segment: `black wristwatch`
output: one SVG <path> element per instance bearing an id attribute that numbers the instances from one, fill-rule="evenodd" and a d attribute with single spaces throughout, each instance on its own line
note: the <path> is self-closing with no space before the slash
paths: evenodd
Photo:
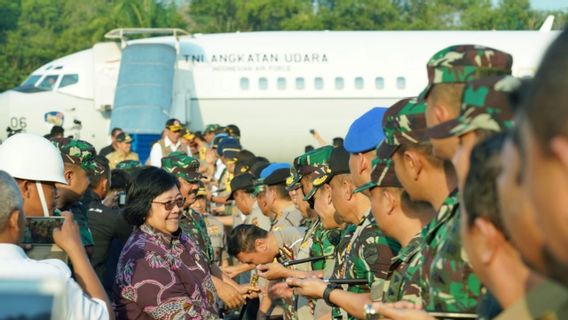
<path id="1" fill-rule="evenodd" d="M 326 303 L 330 306 L 335 307 L 335 303 L 334 305 L 330 300 L 330 295 L 332 291 L 339 288 L 340 286 L 336 284 L 328 284 L 326 288 L 323 293 L 323 298 Z"/>

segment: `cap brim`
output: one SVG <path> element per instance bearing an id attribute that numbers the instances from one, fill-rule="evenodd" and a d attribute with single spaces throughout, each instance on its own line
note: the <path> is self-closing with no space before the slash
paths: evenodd
<path id="1" fill-rule="evenodd" d="M 237 152 L 233 151 L 223 151 L 223 157 L 226 159 L 235 159 L 236 155 L 237 155 Z"/>
<path id="2" fill-rule="evenodd" d="M 398 148 L 398 146 L 391 145 L 386 143 L 387 142 L 382 142 L 377 149 L 376 154 L 377 158 L 390 159 L 394 153 L 395 153 Z"/>
<path id="3" fill-rule="evenodd" d="M 457 127 L 461 124 L 459 118 L 457 118 L 452 120 L 441 123 L 435 126 L 429 128 L 425 130 L 425 137 L 431 139 L 442 139 L 461 135 L 456 132 L 455 129 Z"/>
<path id="4" fill-rule="evenodd" d="M 353 190 L 353 193 L 359 193 L 364 191 L 369 190 L 375 187 L 377 187 L 377 185 L 375 182 L 371 181 Z"/>
<path id="5" fill-rule="evenodd" d="M 315 187 L 315 185 L 308 193 L 303 199 L 305 200 L 303 201 L 308 201 L 314 196 L 317 191 L 319 187 Z"/>

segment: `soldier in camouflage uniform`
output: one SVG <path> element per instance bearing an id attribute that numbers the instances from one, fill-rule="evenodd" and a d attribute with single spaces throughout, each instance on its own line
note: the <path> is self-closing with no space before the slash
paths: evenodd
<path id="1" fill-rule="evenodd" d="M 201 214 L 190 208 L 190 205 L 195 202 L 201 176 L 198 171 L 200 165 L 198 160 L 189 156 L 182 152 L 172 152 L 166 157 L 162 158 L 161 163 L 163 169 L 177 177 L 180 183 L 180 193 L 186 198 L 182 214 L 179 225 L 183 232 L 187 233 L 194 242 L 202 249 L 210 267 L 214 285 L 222 301 L 231 308 L 235 307 L 244 302 L 244 295 L 253 288 L 247 285 L 239 285 L 231 279 L 223 276 L 221 271 L 218 266 L 214 263 L 215 255 L 211 240 L 208 234 L 206 222 Z"/>
<path id="2" fill-rule="evenodd" d="M 411 281 L 407 278 L 413 275 L 407 275 L 409 263 L 420 250 L 423 243 L 421 236 L 421 231 L 432 219 L 434 212 L 429 204 L 412 202 L 403 189 L 395 174 L 391 159 L 375 158 L 373 162 L 373 170 L 370 183 L 359 188 L 360 192 L 366 189 L 370 190 L 372 203 L 372 211 L 379 228 L 387 235 L 397 240 L 402 247 L 397 256 L 392 259 L 387 278 L 388 286 L 382 281 L 374 282 L 371 287 L 371 301 L 394 302 L 404 300 L 417 304 L 421 304 L 421 289 L 416 278 Z M 404 99 L 397 104 L 407 104 L 409 99 Z M 382 122 L 390 115 L 388 110 Z M 397 107 L 391 107 L 394 111 Z"/>
<path id="3" fill-rule="evenodd" d="M 305 217 L 304 222 L 308 229 L 301 243 L 298 255 L 299 259 L 311 257 L 329 257 L 324 259 L 313 261 L 305 265 L 305 270 L 321 271 L 324 278 L 328 278 L 332 275 L 335 262 L 334 252 L 336 246 L 340 239 L 342 231 L 336 223 L 326 223 L 328 228 L 325 227 L 316 211 L 309 207 L 309 203 L 304 198 L 304 194 L 301 181 L 306 182 L 310 177 L 310 172 L 318 166 L 328 162 L 332 151 L 332 147 L 326 146 L 301 155 L 294 160 L 294 167 L 291 171 L 291 175 L 287 183 L 287 188 L 295 193 L 298 202 L 305 204 L 305 210 L 313 211 L 315 216 L 312 220 Z M 321 299 L 309 299 L 311 309 L 311 313 L 307 315 L 311 318 L 318 318 L 330 312 L 331 308 Z M 308 301 L 305 297 L 301 296 L 297 298 L 298 300 L 298 308 L 300 308 L 303 302 Z"/>
<path id="4" fill-rule="evenodd" d="M 490 76 L 511 74 L 512 58 L 509 54 L 487 47 L 471 45 L 463 45 L 449 47 L 438 52 L 429 61 L 427 65 L 429 84 L 419 97 L 426 102 L 425 115 L 428 130 L 422 138 L 430 138 L 435 155 L 443 160 L 451 160 L 457 152 L 461 139 L 455 136 L 438 139 L 429 136 L 454 125 L 451 121 L 458 117 L 466 82 Z M 428 310 L 440 310 L 454 312 L 470 312 L 475 310 L 481 296 L 485 292 L 478 278 L 473 272 L 462 249 L 459 233 L 460 218 L 457 185 L 453 189 L 440 208 L 439 213 L 447 217 L 447 221 L 431 239 L 426 238 L 430 251 L 425 257 L 421 279 L 429 292 L 425 296 Z M 486 87 L 477 93 L 477 98 L 482 97 Z M 445 113 L 446 117 L 435 116 Z M 478 122 L 482 119 L 477 117 Z"/>
<path id="5" fill-rule="evenodd" d="M 162 158 L 161 165 L 164 170 L 175 175 L 178 179 L 180 183 L 180 192 L 186 199 L 184 206 L 184 210 L 180 219 L 180 226 L 184 232 L 188 233 L 193 240 L 197 243 L 199 247 L 206 251 L 204 255 L 208 260 L 209 264 L 213 263 L 214 254 L 210 239 L 207 233 L 207 227 L 202 215 L 189 207 L 196 201 L 196 194 L 199 187 L 198 183 L 201 175 L 197 172 L 199 168 L 199 161 L 181 152 L 173 152 L 166 157 Z"/>
<path id="6" fill-rule="evenodd" d="M 89 143 L 85 141 L 66 138 L 58 138 L 51 141 L 60 150 L 64 163 L 65 173 L 65 177 L 70 177 L 67 185 L 61 184 L 56 184 L 58 196 L 56 200 L 57 209 L 61 211 L 71 211 L 80 228 L 81 239 L 88 253 L 92 255 L 92 247 L 94 244 L 93 236 L 88 226 L 87 206 L 88 202 L 81 201 L 90 183 L 89 177 L 94 171 L 96 167 L 93 160 L 96 154 L 95 148 Z"/>
<path id="7" fill-rule="evenodd" d="M 206 225 L 208 235 L 210 239 L 213 252 L 213 263 L 221 266 L 222 258 L 222 253 L 225 247 L 225 234 L 223 225 L 216 217 L 209 214 L 209 205 L 206 198 L 207 194 L 204 184 L 200 181 L 199 188 L 196 195 L 196 201 L 190 206 L 193 210 L 202 215 Z"/>

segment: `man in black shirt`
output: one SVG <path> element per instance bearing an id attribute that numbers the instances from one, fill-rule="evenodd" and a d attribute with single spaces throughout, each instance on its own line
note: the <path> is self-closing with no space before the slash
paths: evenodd
<path id="1" fill-rule="evenodd" d="M 128 225 L 122 216 L 119 208 L 111 208 L 104 205 L 102 201 L 108 192 L 110 185 L 110 171 L 107 159 L 101 156 L 96 156 L 95 160 L 98 169 L 96 173 L 91 176 L 91 182 L 90 187 L 87 191 L 90 195 L 90 202 L 88 211 L 89 227 L 93 235 L 94 243 L 94 250 L 92 260 L 92 264 L 99 278 L 108 292 L 112 286 L 116 269 L 116 265 L 120 251 L 115 249 L 123 246 L 132 231 L 132 227 Z"/>
<path id="2" fill-rule="evenodd" d="M 111 144 L 101 149 L 99 153 L 101 156 L 105 157 L 109 154 L 116 150 L 116 137 L 124 131 L 120 128 L 113 128 L 111 132 Z"/>

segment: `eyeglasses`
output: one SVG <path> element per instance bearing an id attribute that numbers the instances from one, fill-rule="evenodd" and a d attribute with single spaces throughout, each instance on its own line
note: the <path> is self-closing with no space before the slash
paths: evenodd
<path id="1" fill-rule="evenodd" d="M 162 204 L 167 211 L 169 211 L 173 210 L 174 206 L 176 206 L 181 209 L 183 206 L 185 202 L 186 198 L 182 197 L 178 198 L 175 198 L 177 199 L 165 202 L 153 201 L 151 202 L 153 203 Z"/>

